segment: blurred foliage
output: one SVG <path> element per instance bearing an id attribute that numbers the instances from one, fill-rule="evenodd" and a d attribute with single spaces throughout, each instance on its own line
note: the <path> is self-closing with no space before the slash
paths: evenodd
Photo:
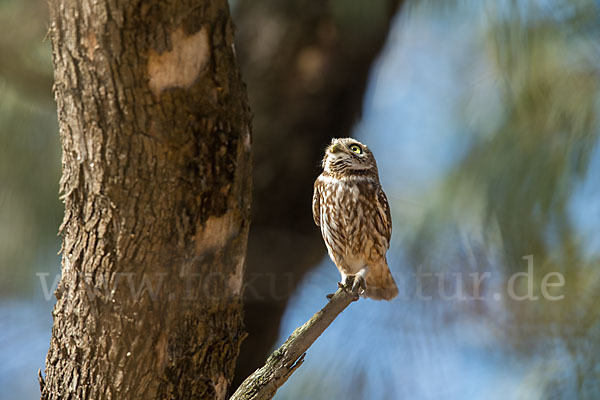
<path id="1" fill-rule="evenodd" d="M 32 294 L 37 278 L 34 273 L 41 271 L 59 272 L 59 259 L 56 254 L 59 249 L 60 241 L 56 234 L 62 210 L 58 197 L 58 184 L 60 169 L 60 151 L 55 104 L 52 97 L 52 70 L 50 44 L 44 40 L 47 17 L 45 3 L 32 0 L 0 0 L 0 24 L 3 28 L 3 33 L 0 37 L 0 126 L 0 295 Z"/>
<path id="2" fill-rule="evenodd" d="M 432 255 L 442 255 L 445 260 L 466 260 L 470 250 L 459 239 L 461 231 L 468 231 L 476 246 L 487 249 L 479 254 L 475 268 L 489 272 L 491 263 L 502 273 L 505 285 L 512 274 L 526 270 L 527 264 L 523 256 L 534 256 L 534 286 L 540 301 L 505 301 L 508 320 L 491 313 L 487 316 L 507 345 L 519 354 L 540 358 L 540 369 L 532 372 L 530 384 L 545 388 L 545 398 L 565 398 L 564 388 L 573 382 L 578 398 L 599 398 L 600 387 L 600 254 L 585 249 L 586 241 L 573 222 L 573 204 L 577 187 L 586 179 L 595 179 L 600 171 L 590 171 L 590 160 L 597 149 L 599 136 L 598 99 L 600 83 L 599 4 L 593 1 L 519 1 L 485 2 L 483 44 L 496 88 L 495 93 L 486 93 L 481 103 L 464 108 L 464 131 L 470 133 L 471 147 L 436 191 L 436 199 L 410 243 L 412 265 L 424 265 L 431 270 L 456 269 L 456 262 L 439 263 Z M 539 293 L 540 284 L 545 274 L 556 271 L 564 275 L 566 285 L 559 292 L 566 296 L 562 301 L 547 301 Z M 544 368 L 554 361 L 559 347 L 569 356 L 556 369 Z M 501 116 L 498 121 L 488 121 L 475 117 L 472 113 L 489 112 Z M 496 96 L 500 98 L 499 106 L 494 106 L 492 99 Z M 586 198 L 586 202 L 599 203 L 599 198 Z M 527 287 L 518 287 L 517 292 L 524 293 Z"/>

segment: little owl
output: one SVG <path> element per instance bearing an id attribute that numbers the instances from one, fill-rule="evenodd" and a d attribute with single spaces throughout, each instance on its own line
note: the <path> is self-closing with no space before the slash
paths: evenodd
<path id="1" fill-rule="evenodd" d="M 319 226 L 330 257 L 341 273 L 341 286 L 346 287 L 352 283 L 352 291 L 377 300 L 390 300 L 398 294 L 398 289 L 387 265 L 386 252 L 389 248 L 392 226 L 390 210 L 386 196 L 381 187 L 376 162 L 372 152 L 363 144 L 352 138 L 333 139 L 326 150 L 322 163 L 323 171 L 314 183 L 313 205 L 314 222 Z"/>

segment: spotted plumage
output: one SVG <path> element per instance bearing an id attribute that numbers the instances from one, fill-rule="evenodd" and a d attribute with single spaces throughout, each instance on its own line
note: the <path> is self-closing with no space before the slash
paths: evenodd
<path id="1" fill-rule="evenodd" d="M 322 162 L 323 172 L 315 181 L 313 199 L 313 215 L 315 223 L 320 227 L 330 257 L 340 271 L 344 285 L 350 276 L 354 281 L 366 286 L 363 294 L 367 297 L 380 300 L 390 300 L 398 294 L 398 290 L 387 264 L 386 253 L 389 247 L 392 227 L 390 211 L 386 196 L 381 187 L 376 162 L 372 152 L 363 144 L 351 138 L 333 139 L 326 151 Z"/>

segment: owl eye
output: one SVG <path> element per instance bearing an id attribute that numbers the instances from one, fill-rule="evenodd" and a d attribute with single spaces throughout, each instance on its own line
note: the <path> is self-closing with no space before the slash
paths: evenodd
<path id="1" fill-rule="evenodd" d="M 355 144 L 353 144 L 349 146 L 350 150 L 357 154 L 362 154 L 362 150 L 361 147 Z"/>

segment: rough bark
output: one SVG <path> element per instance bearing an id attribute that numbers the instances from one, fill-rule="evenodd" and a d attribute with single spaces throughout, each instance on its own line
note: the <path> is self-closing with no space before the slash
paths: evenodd
<path id="1" fill-rule="evenodd" d="M 369 72 L 386 39 L 391 21 L 402 0 L 348 0 L 338 1 L 288 0 L 241 0 L 234 13 L 239 32 L 237 36 L 243 75 L 248 85 L 250 101 L 254 115 L 254 155 L 255 163 L 252 223 L 248 246 L 245 300 L 245 323 L 249 336 L 243 344 L 236 372 L 234 387 L 263 363 L 277 337 L 280 320 L 289 298 L 303 277 L 326 253 L 319 230 L 314 225 L 311 213 L 313 182 L 320 172 L 319 163 L 325 147 L 333 137 L 347 137 L 360 114 Z"/>
<path id="2" fill-rule="evenodd" d="M 245 88 L 240 79 L 235 59 L 232 25 L 226 0 L 138 1 L 122 0 L 84 1 L 52 0 L 50 35 L 52 41 L 56 96 L 63 152 L 61 189 L 64 202 L 62 279 L 57 290 L 51 341 L 47 357 L 42 399 L 165 399 L 192 399 L 225 398 L 243 335 L 240 297 L 249 219 L 250 187 L 250 119 Z"/>
<path id="3" fill-rule="evenodd" d="M 229 400 L 265 400 L 272 399 L 278 390 L 289 378 L 303 362 L 307 350 L 342 311 L 354 301 L 358 300 L 359 296 L 345 288 L 340 287 L 334 294 L 330 295 L 331 299 L 327 304 L 304 324 L 296 329 L 281 346 L 270 355 L 264 366 L 258 369 L 246 379 L 242 383 Z"/>

